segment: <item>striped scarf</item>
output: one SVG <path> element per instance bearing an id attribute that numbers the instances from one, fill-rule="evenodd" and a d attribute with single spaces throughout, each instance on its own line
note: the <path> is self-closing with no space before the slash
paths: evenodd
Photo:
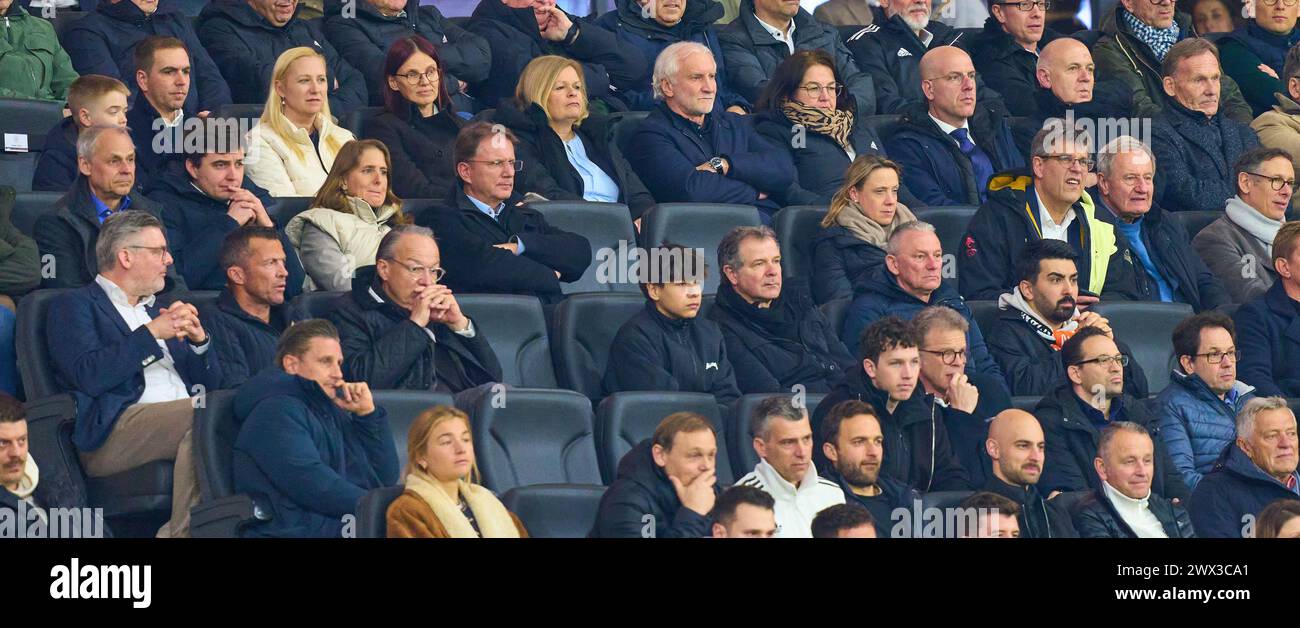
<path id="1" fill-rule="evenodd" d="M 781 111 L 791 122 L 802 126 L 812 132 L 828 136 L 832 139 L 842 148 L 846 149 L 850 147 L 849 136 L 853 127 L 854 117 L 853 112 L 841 110 L 827 110 L 806 106 L 791 100 L 783 100 L 781 107 Z"/>
<path id="2" fill-rule="evenodd" d="M 1136 38 L 1150 46 L 1158 62 L 1163 60 L 1169 50 L 1179 40 L 1180 29 L 1176 21 L 1169 27 L 1164 29 L 1158 29 L 1144 23 L 1131 13 L 1121 9 L 1121 18 L 1123 22 Z"/>

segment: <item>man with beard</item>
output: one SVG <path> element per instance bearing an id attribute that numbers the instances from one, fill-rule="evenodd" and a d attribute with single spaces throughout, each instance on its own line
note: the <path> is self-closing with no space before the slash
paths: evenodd
<path id="1" fill-rule="evenodd" d="M 1036 487 L 1041 474 L 1045 457 L 1044 434 L 1036 418 L 1028 412 L 1017 409 L 1008 409 L 998 414 L 990 424 L 985 445 L 988 456 L 992 462 L 992 475 L 982 489 L 1011 499 L 1019 505 L 1018 523 L 1023 536 L 1030 538 L 1069 538 L 1074 536 L 1069 515 L 1059 502 L 1045 500 Z"/>
<path id="2" fill-rule="evenodd" d="M 822 451 L 828 462 L 825 476 L 839 484 L 848 503 L 856 503 L 866 508 L 874 519 L 877 538 L 889 538 L 893 511 L 899 508 L 910 509 L 920 497 L 919 493 L 898 480 L 880 474 L 884 454 L 884 438 L 879 418 L 870 403 L 854 400 L 847 400 L 835 405 L 822 420 L 820 436 Z"/>

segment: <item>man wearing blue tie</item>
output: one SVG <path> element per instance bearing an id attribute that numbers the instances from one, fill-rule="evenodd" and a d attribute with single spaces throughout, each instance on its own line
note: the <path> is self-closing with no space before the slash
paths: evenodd
<path id="1" fill-rule="evenodd" d="M 987 186 L 994 173 L 1024 166 L 1023 158 L 1017 150 L 1001 104 L 996 109 L 977 105 L 976 71 L 967 52 L 952 46 L 939 46 L 923 55 L 920 63 L 921 85 L 926 101 L 906 108 L 899 128 L 887 142 L 888 154 L 903 166 L 903 182 L 925 205 L 980 205 L 987 197 Z"/>

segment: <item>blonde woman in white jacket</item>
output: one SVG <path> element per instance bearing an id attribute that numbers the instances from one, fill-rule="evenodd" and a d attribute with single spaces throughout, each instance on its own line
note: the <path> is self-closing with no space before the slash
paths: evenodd
<path id="1" fill-rule="evenodd" d="M 339 152 L 329 173 L 308 209 L 290 220 L 285 229 L 286 235 L 296 250 L 309 278 L 308 289 L 343 291 L 350 289 L 354 269 L 375 264 L 377 249 L 383 237 L 392 227 L 406 222 L 399 199 L 393 194 L 390 183 L 391 158 L 387 147 L 379 140 L 355 140 L 345 144 Z"/>
<path id="2" fill-rule="evenodd" d="M 297 47 L 286 51 L 278 58 L 274 68 L 272 86 L 259 123 L 247 135 L 246 171 L 251 180 L 269 192 L 273 197 L 314 196 L 322 186 L 341 147 L 355 138 L 351 132 L 335 124 L 329 109 L 326 64 L 324 57 L 310 47 Z"/>

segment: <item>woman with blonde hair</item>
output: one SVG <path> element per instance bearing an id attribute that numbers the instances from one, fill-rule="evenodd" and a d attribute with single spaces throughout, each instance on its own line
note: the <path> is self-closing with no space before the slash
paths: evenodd
<path id="1" fill-rule="evenodd" d="M 813 239 L 813 293 L 818 303 L 857 296 L 866 291 L 865 286 L 873 271 L 884 264 L 886 243 L 889 237 L 899 225 L 916 220 L 915 215 L 898 199 L 902 169 L 900 165 L 879 155 L 868 154 L 859 156 L 848 166 L 843 183 L 832 198 L 829 209 L 821 223 L 822 229 Z"/>
<path id="2" fill-rule="evenodd" d="M 331 291 L 349 291 L 355 269 L 375 264 L 379 244 L 392 225 L 405 224 L 407 220 L 401 209 L 402 202 L 393 192 L 390 185 L 391 158 L 387 147 L 379 140 L 354 140 L 344 144 L 333 163 L 331 170 L 310 204 L 311 208 L 293 217 L 285 227 L 286 236 L 297 251 L 310 283 L 315 289 Z"/>
<path id="3" fill-rule="evenodd" d="M 534 58 L 522 71 L 513 99 L 500 101 L 491 121 L 510 128 L 519 139 L 516 156 L 525 163 L 521 193 L 531 192 L 551 200 L 583 200 L 601 202 L 621 202 L 628 205 L 633 219 L 637 219 L 654 205 L 655 201 L 614 143 L 612 120 L 609 116 L 590 112 L 581 64 L 571 59 L 553 55 Z"/>
<path id="4" fill-rule="evenodd" d="M 387 509 L 388 538 L 528 538 L 523 524 L 490 491 L 477 483 L 478 474 L 468 416 L 462 411 L 450 406 L 434 406 L 417 417 L 408 433 L 408 461 L 404 482 L 406 490 Z"/>
<path id="5" fill-rule="evenodd" d="M 271 88 L 258 125 L 248 132 L 246 143 L 248 147 L 245 162 L 248 176 L 274 197 L 315 195 L 325 180 L 341 148 L 354 138 L 351 132 L 337 125 L 330 113 L 326 59 L 310 47 L 296 47 L 286 51 L 278 58 L 274 68 Z"/>

